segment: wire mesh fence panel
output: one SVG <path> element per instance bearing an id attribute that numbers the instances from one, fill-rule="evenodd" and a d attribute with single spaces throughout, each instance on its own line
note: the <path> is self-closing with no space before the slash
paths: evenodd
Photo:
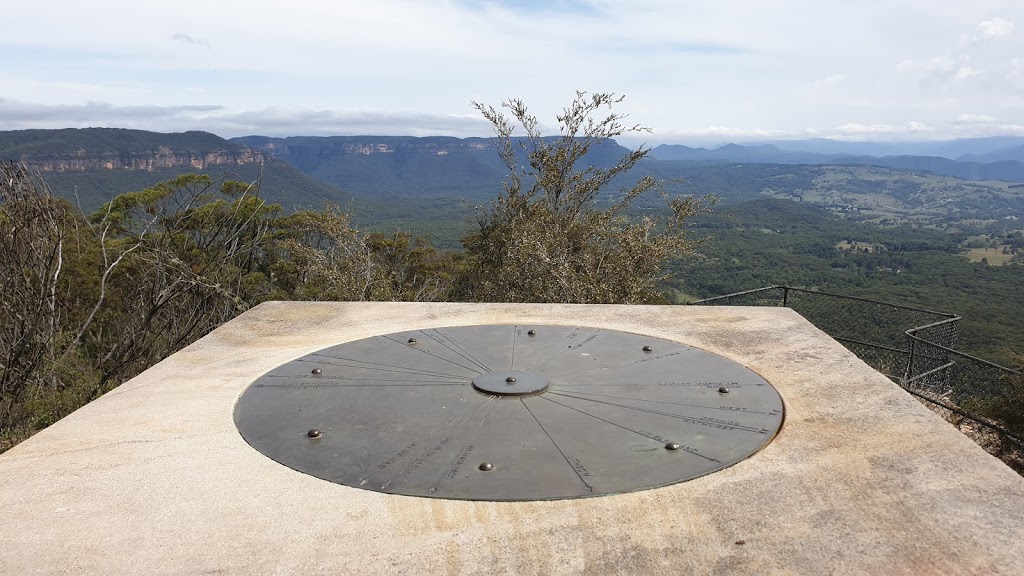
<path id="1" fill-rule="evenodd" d="M 817 327 L 841 343 L 869 365 L 905 388 L 988 451 L 1024 475 L 1024 373 L 956 351 L 959 316 L 860 298 L 780 286 L 775 286 L 695 302 L 708 305 L 786 306 L 792 308 Z"/>
<path id="2" fill-rule="evenodd" d="M 1005 428 L 1008 434 L 1024 444 L 1024 373 L 1019 372 L 966 355 L 951 352 L 951 366 L 949 370 L 950 396 L 952 403 L 989 424 Z"/>
<path id="3" fill-rule="evenodd" d="M 936 345 L 951 349 L 956 347 L 959 317 L 955 317 L 937 321 L 933 321 L 929 324 L 920 324 L 907 330 L 908 335 L 915 336 L 920 339 Z"/>
<path id="4" fill-rule="evenodd" d="M 905 351 L 857 341 L 835 338 L 843 345 L 875 370 L 898 382 L 903 379 L 906 368 L 908 355 Z"/>
<path id="5" fill-rule="evenodd" d="M 691 302 L 690 305 L 740 306 L 785 306 L 786 287 L 769 287 L 759 289 Z"/>
<path id="6" fill-rule="evenodd" d="M 948 362 L 907 379 L 906 388 L 928 400 L 942 405 L 945 409 L 945 416 L 987 450 L 998 457 L 1019 472 L 1024 472 L 1024 373 L 920 340 L 914 339 L 915 357 L 919 351 L 927 358 L 945 357 Z"/>
<path id="7" fill-rule="evenodd" d="M 924 405 L 941 416 L 964 434 L 989 453 L 998 458 L 1018 473 L 1024 475 L 1024 443 L 1020 442 L 1013 437 L 990 427 L 961 411 L 948 409 L 946 405 L 928 401 L 922 401 Z"/>
<path id="8" fill-rule="evenodd" d="M 908 352 L 906 331 L 915 327 L 947 319 L 946 315 L 890 304 L 805 290 L 789 289 L 788 305 L 820 329 L 837 339 L 847 339 L 896 349 Z"/>
<path id="9" fill-rule="evenodd" d="M 922 326 L 907 331 L 911 352 L 908 362 L 905 387 L 933 397 L 943 397 L 952 391 L 953 383 L 951 377 L 954 359 L 952 355 L 952 349 L 956 341 L 957 319 L 954 318 Z"/>

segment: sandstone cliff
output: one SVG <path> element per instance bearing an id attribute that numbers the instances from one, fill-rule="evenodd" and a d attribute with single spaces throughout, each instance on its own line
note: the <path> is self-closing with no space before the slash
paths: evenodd
<path id="1" fill-rule="evenodd" d="M 91 128 L 76 130 L 32 130 L 0 132 L 0 160 L 24 162 L 33 169 L 44 173 L 83 172 L 110 170 L 149 171 L 165 169 L 200 170 L 219 167 L 227 168 L 257 164 L 263 160 L 263 154 L 253 149 L 235 144 L 209 133 L 201 132 L 190 132 L 175 134 L 163 134 L 133 130 Z"/>

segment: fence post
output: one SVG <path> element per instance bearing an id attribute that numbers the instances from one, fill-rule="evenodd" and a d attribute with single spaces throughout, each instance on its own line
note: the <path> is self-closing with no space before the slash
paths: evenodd
<path id="1" fill-rule="evenodd" d="M 906 379 L 908 383 L 913 376 L 913 371 L 915 356 L 916 343 L 916 339 L 912 336 L 908 335 L 909 343 L 910 344 L 908 365 L 906 371 Z"/>
<path id="2" fill-rule="evenodd" d="M 784 285 L 783 290 L 784 288 L 783 299 L 783 307 L 787 307 L 788 305 L 788 295 L 789 287 Z"/>

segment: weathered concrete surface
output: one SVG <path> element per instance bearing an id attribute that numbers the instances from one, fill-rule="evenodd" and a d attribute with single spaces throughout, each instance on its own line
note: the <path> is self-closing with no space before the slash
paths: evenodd
<path id="1" fill-rule="evenodd" d="M 666 574 L 1024 574 L 1024 480 L 789 309 L 747 308 L 363 303 L 265 303 L 8 452 L 0 456 L 0 574 L 220 573 L 261 574 L 447 573 L 530 574 L 605 573 Z M 249 447 L 235 429 L 231 410 L 242 389 L 269 368 L 332 344 L 406 329 L 486 323 L 522 323 L 582 325 L 644 333 L 697 346 L 745 364 L 774 384 L 786 403 L 786 420 L 777 439 L 756 456 L 718 473 L 665 488 L 617 496 L 536 503 L 446 501 L 387 495 L 333 484 L 287 469 Z"/>

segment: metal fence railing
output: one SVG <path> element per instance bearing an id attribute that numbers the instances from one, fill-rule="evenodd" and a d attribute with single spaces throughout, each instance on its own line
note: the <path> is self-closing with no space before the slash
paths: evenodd
<path id="1" fill-rule="evenodd" d="M 964 353 L 956 350 L 958 324 L 961 318 L 957 315 L 855 297 L 784 286 L 771 286 L 764 288 L 690 302 L 695 305 L 782 306 L 792 308 L 817 327 L 841 343 L 868 364 L 929 405 L 986 449 L 1024 475 L 1024 373 Z"/>

